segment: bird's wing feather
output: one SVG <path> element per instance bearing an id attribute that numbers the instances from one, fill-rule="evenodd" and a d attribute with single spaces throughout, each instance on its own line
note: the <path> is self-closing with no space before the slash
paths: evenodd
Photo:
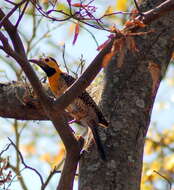
<path id="1" fill-rule="evenodd" d="M 108 126 L 108 122 L 105 119 L 102 113 L 95 102 L 89 94 L 85 91 L 78 97 L 85 103 L 85 104 L 93 108 L 97 114 L 99 121 L 99 123 L 107 127 Z M 68 87 L 72 85 L 75 81 L 76 79 L 68 74 L 66 73 L 62 73 L 62 76 L 66 82 Z"/>
<path id="2" fill-rule="evenodd" d="M 76 79 L 70 75 L 66 73 L 61 73 L 61 77 L 63 78 L 66 83 L 68 87 L 72 85 L 75 81 Z"/>

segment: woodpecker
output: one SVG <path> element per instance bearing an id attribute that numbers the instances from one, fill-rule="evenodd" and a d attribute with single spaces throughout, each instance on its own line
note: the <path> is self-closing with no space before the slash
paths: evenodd
<path id="1" fill-rule="evenodd" d="M 104 149 L 102 144 L 100 138 L 98 131 L 98 125 L 107 127 L 108 123 L 105 119 L 102 113 L 99 109 L 97 105 L 89 94 L 85 91 L 83 91 L 82 94 L 77 97 L 71 104 L 67 106 L 66 111 L 68 111 L 70 115 L 75 119 L 73 120 L 79 122 L 85 127 L 89 127 L 91 130 L 100 156 L 102 160 L 106 160 L 106 157 Z M 54 58 L 50 57 L 43 57 L 45 58 L 35 59 L 31 59 L 30 62 L 32 62 L 38 65 L 46 74 L 47 75 L 50 88 L 53 94 L 57 97 L 61 95 L 74 83 L 76 79 L 61 70 L 57 62 Z"/>

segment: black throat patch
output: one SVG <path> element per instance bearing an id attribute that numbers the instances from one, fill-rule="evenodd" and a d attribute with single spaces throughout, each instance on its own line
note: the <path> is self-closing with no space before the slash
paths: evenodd
<path id="1" fill-rule="evenodd" d="M 48 77 L 50 77 L 56 73 L 56 70 L 53 68 L 47 66 L 41 69 L 43 69 L 44 70 Z"/>

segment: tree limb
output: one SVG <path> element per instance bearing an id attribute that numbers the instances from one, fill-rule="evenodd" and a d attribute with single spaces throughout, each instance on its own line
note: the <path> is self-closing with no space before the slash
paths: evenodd
<path id="1" fill-rule="evenodd" d="M 13 83 L 3 84 L 1 82 L 0 87 L 0 115 L 1 117 L 18 119 L 21 120 L 49 120 L 39 101 L 36 97 L 32 97 L 29 93 L 28 91 L 28 87 L 21 83 L 11 82 Z M 6 103 L 4 106 L 4 102 L 6 102 Z"/>
<path id="2" fill-rule="evenodd" d="M 166 1 L 162 3 L 153 9 L 150 10 L 137 17 L 137 19 L 143 20 L 142 21 L 146 24 L 148 24 L 157 19 L 170 12 L 170 11 L 174 11 L 174 1 L 172 0 L 166 0 Z"/>
<path id="3" fill-rule="evenodd" d="M 3 50 L 8 53 L 11 56 L 19 63 L 26 75 L 30 82 L 44 109 L 46 114 L 53 123 L 63 142 L 65 146 L 67 152 L 67 156 L 66 156 L 64 168 L 61 176 L 60 181 L 58 188 L 60 190 L 68 189 L 71 190 L 73 185 L 76 169 L 80 154 L 80 152 L 83 146 L 83 140 L 77 141 L 72 132 L 72 131 L 67 124 L 65 119 L 62 114 L 61 116 L 61 111 L 59 110 L 53 109 L 52 104 L 53 106 L 51 99 L 46 94 L 40 83 L 40 82 L 32 68 L 28 62 L 26 56 L 24 48 L 20 37 L 18 34 L 16 27 L 12 25 L 8 18 L 6 18 L 6 19 L 3 24 L 3 25 L 9 36 L 12 41 L 13 47 L 14 47 L 14 51 L 10 52 L 7 51 L 7 49 L 12 49 L 8 43 L 8 42 L 1 32 L 1 40 L 4 46 L 3 45 Z M 2 10 L 0 8 L 0 19 L 4 18 L 4 14 Z M 70 171 L 69 175 L 62 175 L 67 172 L 65 171 Z M 70 170 L 74 168 L 75 171 Z M 74 159 L 71 158 L 73 157 Z"/>
<path id="4" fill-rule="evenodd" d="M 85 71 L 79 78 L 79 79 L 75 81 L 75 82 L 62 96 L 57 99 L 54 106 L 58 107 L 56 108 L 59 109 L 63 109 L 69 105 L 73 100 L 74 99 L 87 88 L 94 79 L 95 77 L 102 68 L 102 64 L 104 56 L 110 52 L 114 41 L 115 39 L 119 37 L 116 36 L 116 38 L 111 40 L 107 45 L 107 46 L 102 49 L 102 50 L 95 58 Z M 141 20 L 146 24 L 150 24 L 151 22 L 173 10 L 174 10 L 174 1 L 172 0 L 168 0 L 166 1 L 155 8 L 151 10 L 144 13 L 143 14 L 143 18 L 141 15 L 136 17 L 135 19 Z"/>
<path id="5" fill-rule="evenodd" d="M 110 43 L 104 48 L 94 60 L 93 62 L 80 78 L 75 83 L 66 93 L 56 100 L 55 104 L 46 96 L 35 74 L 32 69 L 27 60 L 22 42 L 14 26 L 10 23 L 8 19 L 2 24 L 9 35 L 12 41 L 16 54 L 13 55 L 16 61 L 19 63 L 29 79 L 38 97 L 45 109 L 45 111 L 48 116 L 53 122 L 63 141 L 65 145 L 67 151 L 67 155 L 62 176 L 58 188 L 62 190 L 67 189 L 72 189 L 72 186 L 76 168 L 79 157 L 80 152 L 83 143 L 76 141 L 76 140 L 69 129 L 64 119 L 60 114 L 60 108 L 64 108 L 75 98 L 89 85 L 96 75 L 102 68 L 102 62 L 105 55 L 110 52 L 111 48 L 112 48 L 112 44 L 115 39 L 112 39 Z M 4 13 L 0 9 L 0 19 L 4 18 Z M 143 18 L 147 15 L 156 13 L 153 11 L 149 13 L 148 12 L 144 13 Z M 158 17 L 152 17 L 151 21 L 155 20 L 155 18 L 159 18 L 161 16 L 160 13 Z M 67 175 L 67 171 L 71 171 L 70 175 Z M 50 105 L 55 106 L 50 108 Z M 62 104 L 66 102 L 65 106 Z M 172 11 L 169 8 L 168 11 Z M 42 90 L 40 92 L 38 88 Z M 170 0 L 166 2 L 171 2 Z M 168 12 L 166 11 L 164 14 Z"/>

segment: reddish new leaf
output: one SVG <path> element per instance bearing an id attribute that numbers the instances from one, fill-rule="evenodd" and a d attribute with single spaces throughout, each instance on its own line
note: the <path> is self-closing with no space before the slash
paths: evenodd
<path id="1" fill-rule="evenodd" d="M 74 45 L 76 41 L 79 34 L 79 28 L 80 30 L 79 23 L 76 23 L 75 30 L 75 32 L 73 41 L 73 45 Z"/>
<path id="2" fill-rule="evenodd" d="M 72 5 L 72 6 L 77 7 L 83 7 L 81 8 L 85 7 L 88 7 L 88 5 L 86 5 L 79 3 L 75 3 L 73 4 Z"/>

